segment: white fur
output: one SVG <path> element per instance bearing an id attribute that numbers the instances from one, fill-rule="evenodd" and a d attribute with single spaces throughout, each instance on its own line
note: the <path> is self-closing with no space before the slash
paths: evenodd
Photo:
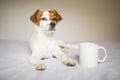
<path id="1" fill-rule="evenodd" d="M 49 12 L 48 11 L 44 11 L 43 14 L 43 16 L 41 18 L 45 17 L 47 20 L 48 21 L 43 21 L 43 19 L 40 23 L 40 28 L 41 28 L 46 31 L 47 30 L 49 30 L 49 26 L 51 25 L 49 25 L 51 21 L 49 19 Z"/>
<path id="2" fill-rule="evenodd" d="M 45 69 L 45 66 L 41 59 L 43 58 L 47 59 L 45 58 L 50 58 L 54 56 L 55 57 L 59 60 L 64 64 L 72 66 L 75 65 L 75 62 L 71 60 L 67 59 L 67 58 L 63 50 L 61 49 L 64 48 L 73 48 L 74 46 L 68 45 L 67 46 L 64 42 L 60 41 L 57 41 L 53 36 L 54 31 L 49 31 L 50 22 L 52 22 L 49 19 L 49 13 L 48 11 L 44 11 L 43 16 L 41 18 L 45 17 L 46 19 L 47 17 L 47 21 L 40 21 L 40 26 L 35 25 L 33 35 L 32 33 L 31 43 L 31 47 L 32 53 L 30 57 L 30 61 L 31 63 L 36 65 L 36 69 L 43 70 Z M 78 48 L 78 46 L 75 46 L 76 47 L 74 48 Z"/>

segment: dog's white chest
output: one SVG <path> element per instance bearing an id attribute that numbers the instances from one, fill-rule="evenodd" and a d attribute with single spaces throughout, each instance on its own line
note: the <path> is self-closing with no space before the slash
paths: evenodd
<path id="1" fill-rule="evenodd" d="M 31 47 L 32 51 L 36 51 L 38 54 L 38 51 L 41 56 L 42 54 L 44 55 L 48 54 L 46 55 L 51 55 L 52 51 L 55 47 L 57 43 L 56 44 L 56 40 L 52 37 L 45 36 L 44 34 L 40 33 L 34 33 L 32 36 L 31 43 Z"/>
<path id="2" fill-rule="evenodd" d="M 56 44 L 54 39 L 52 39 L 46 38 L 48 39 L 39 40 L 38 44 L 39 50 L 43 51 L 47 53 L 51 53 L 51 52 L 55 45 Z"/>

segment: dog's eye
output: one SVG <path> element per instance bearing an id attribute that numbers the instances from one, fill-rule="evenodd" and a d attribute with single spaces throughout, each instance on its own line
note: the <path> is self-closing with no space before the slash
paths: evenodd
<path id="1" fill-rule="evenodd" d="M 55 21 L 58 19 L 56 18 L 51 19 L 54 21 Z"/>
<path id="2" fill-rule="evenodd" d="M 46 21 L 48 20 L 44 17 L 41 19 Z"/>

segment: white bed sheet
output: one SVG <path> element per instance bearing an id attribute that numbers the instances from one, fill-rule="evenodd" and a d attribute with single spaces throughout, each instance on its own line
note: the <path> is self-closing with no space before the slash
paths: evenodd
<path id="1" fill-rule="evenodd" d="M 0 40 L 0 80 L 120 80 L 120 42 L 96 42 L 103 46 L 107 49 L 108 55 L 107 60 L 103 63 L 99 64 L 98 67 L 92 68 L 82 68 L 78 63 L 78 58 L 79 50 L 76 50 L 70 49 L 68 54 L 66 55 L 69 57 L 75 60 L 76 60 L 77 65 L 74 67 L 70 67 L 66 66 L 57 60 L 53 58 L 44 60 L 44 61 L 46 65 L 46 70 L 42 71 L 36 71 L 34 65 L 31 65 L 28 61 L 28 59 L 30 55 L 29 42 L 25 41 L 6 40 L 5 40 Z M 73 44 L 77 44 L 77 41 L 76 43 Z"/>

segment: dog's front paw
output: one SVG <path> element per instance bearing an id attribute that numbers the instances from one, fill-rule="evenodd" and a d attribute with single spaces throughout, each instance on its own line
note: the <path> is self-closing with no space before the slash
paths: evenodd
<path id="1" fill-rule="evenodd" d="M 65 60 L 63 63 L 68 66 L 75 66 L 76 64 L 74 60 Z"/>
<path id="2" fill-rule="evenodd" d="M 36 70 L 45 70 L 45 68 L 46 68 L 44 64 L 38 64 L 40 65 L 36 65 Z"/>

